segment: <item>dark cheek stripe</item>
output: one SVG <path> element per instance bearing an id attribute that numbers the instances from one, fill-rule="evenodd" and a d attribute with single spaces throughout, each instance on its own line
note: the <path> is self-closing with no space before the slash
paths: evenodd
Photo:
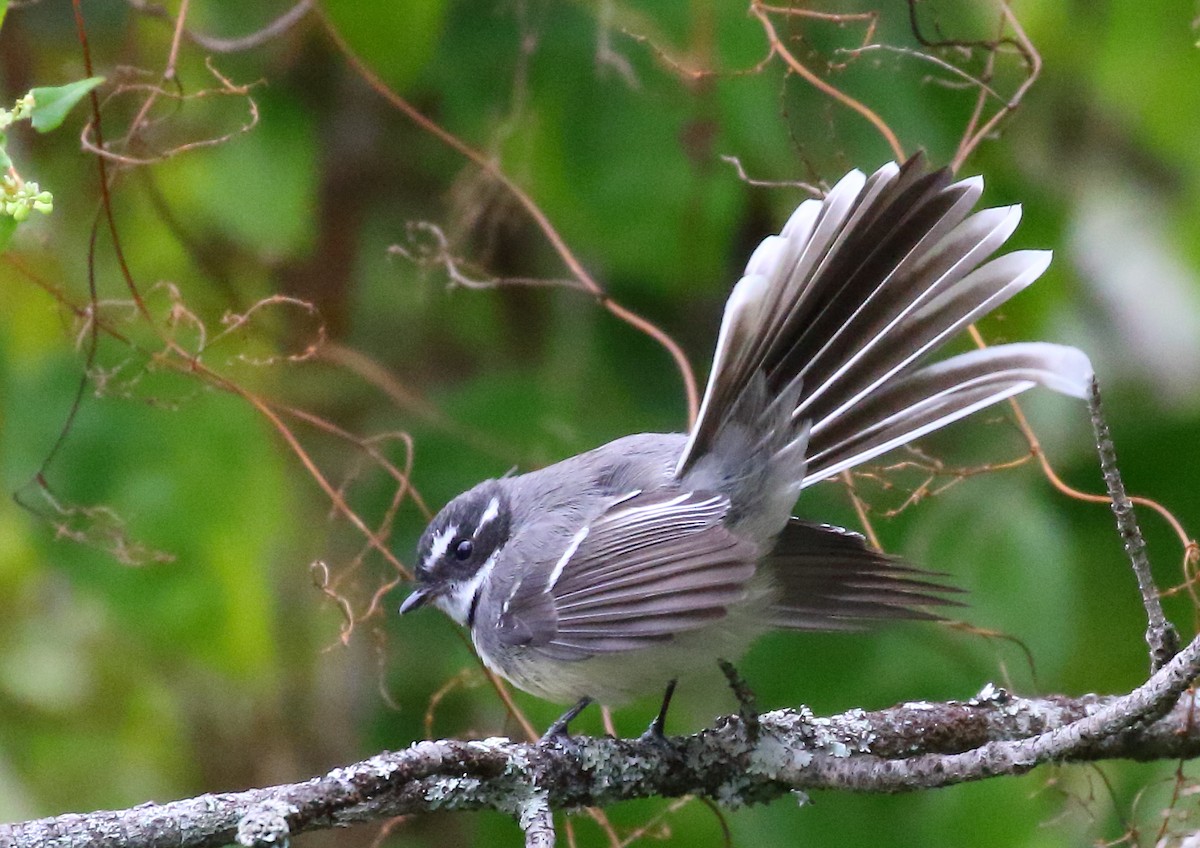
<path id="1" fill-rule="evenodd" d="M 477 588 L 470 605 L 467 618 L 467 625 L 469 630 L 474 627 L 475 620 L 478 606 L 482 595 L 483 588 L 482 584 Z"/>

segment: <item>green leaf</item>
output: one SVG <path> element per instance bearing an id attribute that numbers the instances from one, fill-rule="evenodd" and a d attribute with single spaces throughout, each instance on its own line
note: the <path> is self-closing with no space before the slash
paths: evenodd
<path id="1" fill-rule="evenodd" d="M 6 151 L 7 139 L 7 133 L 0 132 L 0 171 L 6 171 L 12 166 L 12 162 Z"/>
<path id="2" fill-rule="evenodd" d="M 48 132 L 60 126 L 70 109 L 84 96 L 104 81 L 104 77 L 93 77 L 58 87 L 44 87 L 31 89 L 35 103 L 32 114 L 32 124 L 35 130 L 43 133 Z"/>
<path id="3" fill-rule="evenodd" d="M 17 221 L 9 215 L 0 215 L 0 253 L 4 252 L 12 238 L 17 226 Z"/>
<path id="4" fill-rule="evenodd" d="M 0 0 L 0 27 L 2 27 L 5 16 L 7 11 L 8 5 L 8 0 Z"/>

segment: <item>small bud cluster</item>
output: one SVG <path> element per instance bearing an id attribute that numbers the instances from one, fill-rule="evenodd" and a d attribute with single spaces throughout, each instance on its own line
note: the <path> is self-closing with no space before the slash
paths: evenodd
<path id="1" fill-rule="evenodd" d="M 19 223 L 29 217 L 30 210 L 48 214 L 53 210 L 53 197 L 50 191 L 41 190 L 36 181 L 23 182 L 11 175 L 5 175 L 0 186 L 0 213 L 10 216 Z"/>
<path id="2" fill-rule="evenodd" d="M 32 91 L 16 101 L 12 110 L 0 109 L 0 131 L 6 130 L 10 126 L 17 121 L 30 118 L 33 114 L 34 102 Z"/>
<path id="3" fill-rule="evenodd" d="M 27 219 L 33 210 L 49 215 L 53 208 L 53 197 L 51 191 L 41 190 L 37 182 L 22 180 L 10 163 L 7 173 L 0 180 L 0 215 L 8 216 L 19 223 Z M 12 110 L 0 108 L 0 153 L 3 149 L 4 133 L 14 122 L 31 118 L 35 105 L 34 94 L 30 92 L 16 101 Z"/>

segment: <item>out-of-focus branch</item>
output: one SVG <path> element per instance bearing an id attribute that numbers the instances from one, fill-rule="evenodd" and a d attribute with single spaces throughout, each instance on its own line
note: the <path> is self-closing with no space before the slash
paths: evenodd
<path id="1" fill-rule="evenodd" d="M 422 741 L 402 751 L 385 753 L 304 782 L 194 798 L 166 804 L 144 804 L 128 810 L 62 816 L 0 827 L 0 848 L 52 844 L 62 847 L 195 848 L 225 844 L 279 844 L 290 835 L 353 823 L 440 810 L 498 810 L 514 817 L 525 831 L 527 845 L 552 846 L 551 811 L 609 804 L 638 797 L 696 795 L 735 807 L 813 789 L 887 793 L 937 787 L 1003 775 L 1021 774 L 1045 762 L 1077 762 L 1119 758 L 1143 760 L 1187 758 L 1200 755 L 1200 730 L 1196 726 L 1193 697 L 1180 697 L 1200 671 L 1200 639 L 1192 642 L 1144 684 L 1125 696 L 1019 698 L 989 686 L 977 697 L 964 702 L 910 703 L 875 712 L 856 710 L 820 719 L 806 709 L 773 711 L 757 717 L 758 734 L 749 734 L 742 716 L 722 717 L 712 728 L 690 736 L 656 739 L 576 738 L 569 743 L 516 743 L 506 739 Z"/>
<path id="2" fill-rule="evenodd" d="M 425 115 L 389 86 L 354 52 L 330 19 L 318 7 L 316 11 L 328 36 L 350 65 L 368 86 L 421 129 L 469 161 L 502 186 L 533 221 L 581 288 L 595 299 L 610 313 L 651 338 L 664 348 L 673 359 L 681 375 L 687 400 L 689 428 L 696 419 L 699 407 L 699 396 L 693 370 L 683 350 L 675 340 L 657 325 L 614 300 L 585 267 L 533 198 L 502 170 L 495 158 L 478 150 Z"/>
<path id="3" fill-rule="evenodd" d="M 751 14 L 759 20 L 772 51 L 782 59 L 789 69 L 811 85 L 837 102 L 857 113 L 867 120 L 885 140 L 898 161 L 907 158 L 900 142 L 894 131 L 874 110 L 823 79 L 796 58 L 795 54 L 786 47 L 769 16 L 771 11 L 779 11 L 756 0 L 752 0 L 749 10 Z"/>
<path id="4" fill-rule="evenodd" d="M 257 31 L 239 37 L 225 38 L 207 35 L 183 26 L 185 15 L 181 14 L 174 18 L 164 6 L 144 0 L 127 0 L 130 7 L 143 14 L 166 21 L 185 37 L 205 50 L 217 53 L 234 53 L 254 49 L 282 35 L 300 21 L 312 8 L 314 0 L 300 0 L 285 12 Z"/>

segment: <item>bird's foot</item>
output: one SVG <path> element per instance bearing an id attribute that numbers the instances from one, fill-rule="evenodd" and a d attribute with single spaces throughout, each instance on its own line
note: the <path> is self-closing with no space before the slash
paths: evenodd
<path id="1" fill-rule="evenodd" d="M 540 739 L 538 744 L 553 743 L 564 745 L 569 745 L 572 741 L 569 731 L 569 723 L 594 701 L 590 696 L 584 696 L 557 719 L 550 726 Z"/>
<path id="2" fill-rule="evenodd" d="M 733 693 L 739 704 L 739 716 L 742 722 L 747 742 L 752 745 L 757 742 L 760 730 L 759 714 L 754 693 L 730 661 L 719 659 L 718 664 L 725 676 Z"/>
<path id="3" fill-rule="evenodd" d="M 646 730 L 641 736 L 640 740 L 666 743 L 666 738 L 664 734 L 665 719 L 670 705 L 677 681 L 673 678 L 667 685 L 659 711 Z"/>

